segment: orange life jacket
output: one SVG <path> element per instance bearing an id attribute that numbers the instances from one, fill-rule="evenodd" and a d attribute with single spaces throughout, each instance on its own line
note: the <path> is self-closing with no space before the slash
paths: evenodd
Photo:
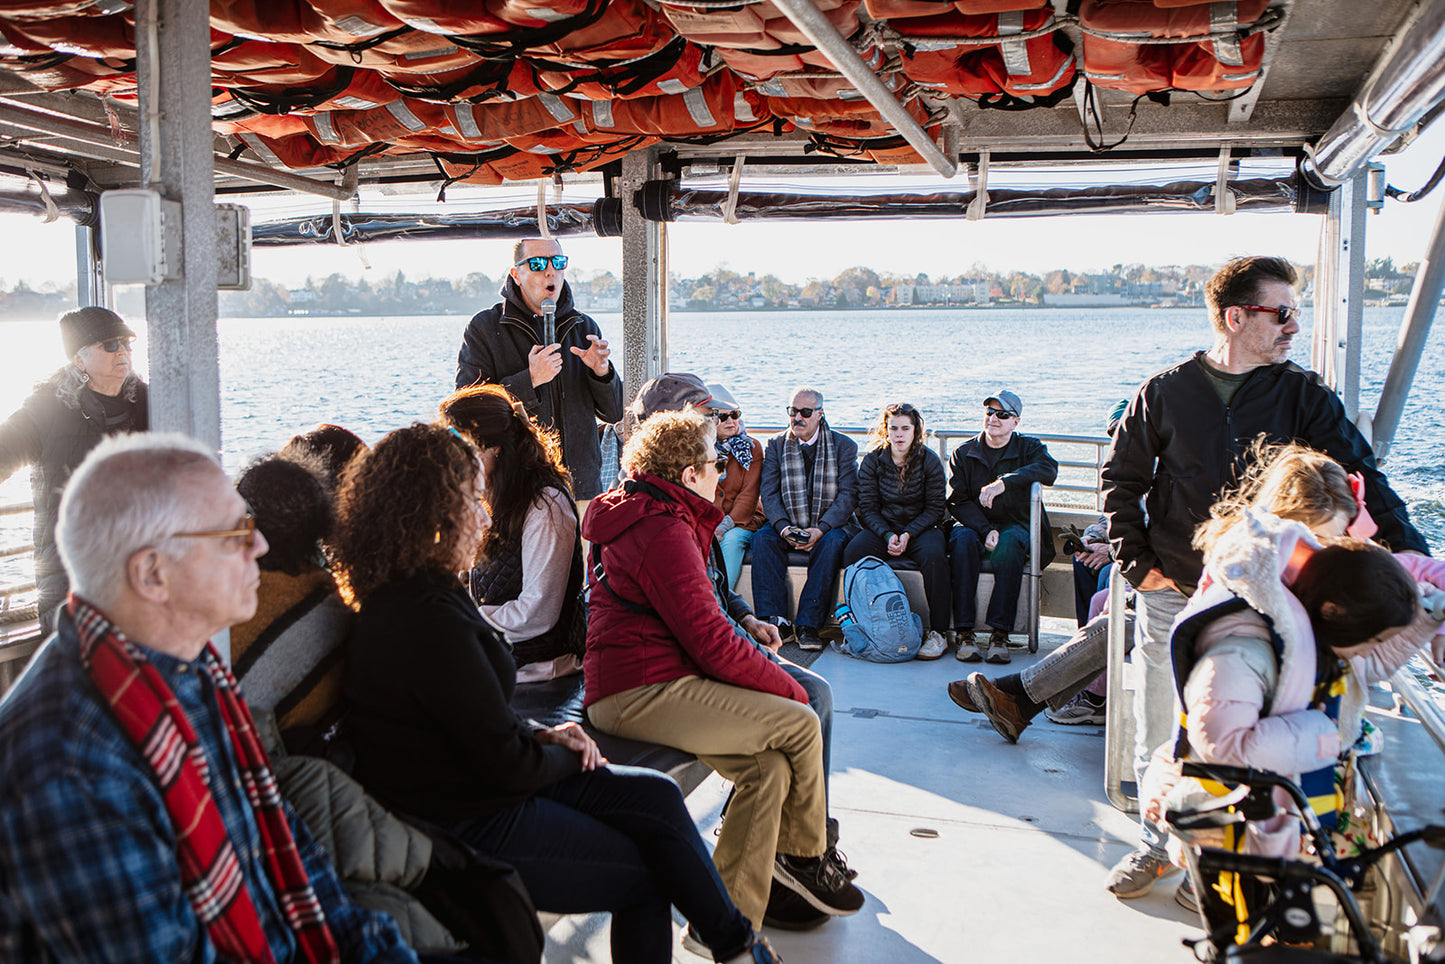
<path id="1" fill-rule="evenodd" d="M 366 44 L 407 29 L 405 24 L 392 15 L 376 0 L 315 0 L 315 4 L 302 0 L 210 0 L 211 25 L 228 33 L 267 38 L 271 41 L 341 45 Z"/>
<path id="2" fill-rule="evenodd" d="M 899 66 L 911 81 L 931 91 L 977 99 L 1001 93 L 1019 96 L 1042 97 L 1070 85 L 1076 72 L 1069 42 L 1064 34 L 1054 32 L 1019 40 L 1009 40 L 1011 34 L 1030 33 L 1047 27 L 1053 20 L 1052 7 L 1028 11 L 972 15 L 954 13 L 904 19 L 889 25 L 898 34 L 903 45 Z M 998 43 L 987 45 L 950 43 L 951 38 L 997 39 Z"/>
<path id="3" fill-rule="evenodd" d="M 852 82 L 840 74 L 827 75 L 827 71 L 803 71 L 798 77 L 785 73 L 752 83 L 750 88 L 765 96 L 850 100 L 864 99 Z M 860 58 L 875 72 L 880 71 L 886 61 L 883 52 L 877 45 L 860 51 Z M 896 71 L 877 74 L 885 87 L 896 94 L 902 92 L 907 85 L 907 77 Z"/>
<path id="4" fill-rule="evenodd" d="M 442 107 L 446 124 L 438 130 L 464 146 L 479 143 L 501 142 L 506 137 L 540 133 L 578 120 L 586 102 L 544 94 L 515 101 L 496 100 L 474 104 L 459 103 Z"/>
<path id="5" fill-rule="evenodd" d="M 762 97 L 740 89 L 734 75 L 725 71 L 714 75 L 697 88 L 678 94 L 610 101 L 582 101 L 578 103 L 583 122 L 589 132 L 640 134 L 679 139 L 694 135 L 726 133 L 759 125 L 769 117 Z"/>
<path id="6" fill-rule="evenodd" d="M 1265 39 L 1262 32 L 1241 37 L 1232 32 L 1251 25 L 1263 15 L 1270 0 L 1242 0 L 1181 6 L 1174 0 L 1155 2 L 1139 0 L 1084 0 L 1079 12 L 1080 26 L 1117 35 L 1108 38 L 1085 32 L 1082 47 L 1082 68 L 1089 81 L 1099 87 L 1125 90 L 1138 94 L 1167 90 L 1218 91 L 1249 88 L 1261 73 Z M 1196 36 L 1206 38 L 1194 44 L 1151 44 L 1135 42 L 1131 38 L 1179 38 Z"/>
<path id="7" fill-rule="evenodd" d="M 787 118 L 796 129 L 812 133 L 858 139 L 896 137 L 898 132 L 865 100 L 841 101 L 805 98 L 785 98 L 765 97 L 767 109 L 777 116 Z M 927 108 L 916 99 L 904 102 L 904 108 L 921 124 L 926 124 L 929 118 Z"/>
<path id="8" fill-rule="evenodd" d="M 696 46 L 678 35 L 653 54 L 619 65 L 598 68 L 590 66 L 561 70 L 543 70 L 538 73 L 538 82 L 546 89 L 559 93 L 567 93 L 593 100 L 606 100 L 674 94 L 701 86 L 708 74 L 718 63 L 712 51 Z"/>
<path id="9" fill-rule="evenodd" d="M 222 87 L 280 86 L 289 87 L 315 83 L 335 68 L 317 57 L 304 45 L 237 38 L 212 50 L 212 85 Z"/>
<path id="10" fill-rule="evenodd" d="M 1034 0 L 938 0 L 864 0 L 869 17 L 875 20 L 886 20 L 915 17 L 928 17 L 951 12 L 955 12 L 967 15 L 987 14 L 1037 9 L 1048 4 Z"/>
<path id="11" fill-rule="evenodd" d="M 525 60 L 480 60 L 475 64 L 454 70 L 431 73 L 419 73 L 392 71 L 380 66 L 373 71 L 400 93 L 412 98 L 447 103 L 458 101 L 478 102 L 499 99 L 510 99 L 534 96 L 540 92 L 535 71 Z"/>

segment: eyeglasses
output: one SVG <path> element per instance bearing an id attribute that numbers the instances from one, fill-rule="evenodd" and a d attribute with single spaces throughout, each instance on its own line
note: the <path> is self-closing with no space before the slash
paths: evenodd
<path id="1" fill-rule="evenodd" d="M 117 353 L 123 349 L 131 352 L 134 339 L 127 337 L 119 337 L 102 341 L 98 343 L 102 349 L 108 353 Z"/>
<path id="2" fill-rule="evenodd" d="M 169 538 L 225 538 L 236 537 L 240 538 L 242 547 L 248 551 L 254 548 L 256 537 L 256 520 L 249 510 L 242 519 L 238 527 L 224 530 L 212 530 L 174 533 Z"/>
<path id="3" fill-rule="evenodd" d="M 518 267 L 524 264 L 528 266 L 531 271 L 538 272 L 545 271 L 550 263 L 551 267 L 559 271 L 564 270 L 567 266 L 569 258 L 564 255 L 556 255 L 552 256 L 536 256 L 525 258 L 515 263 L 514 267 Z"/>
<path id="4" fill-rule="evenodd" d="M 740 419 L 742 413 L 738 410 L 730 411 L 713 411 L 712 416 L 716 421 L 721 422 L 731 420 Z"/>
<path id="5" fill-rule="evenodd" d="M 788 416 L 800 416 L 804 418 L 811 418 L 815 412 L 822 412 L 821 406 L 816 408 L 810 407 L 799 408 L 790 406 L 786 409 Z"/>
<path id="6" fill-rule="evenodd" d="M 728 456 L 724 455 L 720 455 L 714 461 L 715 467 L 720 474 L 726 471 Z"/>
<path id="7" fill-rule="evenodd" d="M 1016 417 L 1013 413 L 1007 411 L 986 406 L 985 411 L 985 415 L 991 415 L 1000 420 L 1005 420 Z"/>
<path id="8" fill-rule="evenodd" d="M 1275 323 L 1282 326 L 1289 322 L 1297 322 L 1302 311 L 1297 307 L 1281 305 L 1272 307 L 1252 304 L 1242 304 L 1234 306 L 1247 311 L 1257 312 L 1276 315 Z"/>

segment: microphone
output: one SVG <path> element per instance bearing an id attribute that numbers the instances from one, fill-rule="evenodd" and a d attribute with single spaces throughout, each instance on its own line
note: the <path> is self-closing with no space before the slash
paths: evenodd
<path id="1" fill-rule="evenodd" d="M 549 298 L 542 301 L 540 305 L 542 317 L 542 342 L 544 346 L 553 344 L 556 340 L 555 319 L 556 301 Z"/>

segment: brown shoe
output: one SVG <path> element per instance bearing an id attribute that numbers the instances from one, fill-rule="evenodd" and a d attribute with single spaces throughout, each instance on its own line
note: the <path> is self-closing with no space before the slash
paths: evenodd
<path id="1" fill-rule="evenodd" d="M 969 694 L 966 680 L 957 680 L 949 683 L 947 687 L 948 693 L 953 702 L 966 711 L 977 713 L 981 711 Z"/>
<path id="2" fill-rule="evenodd" d="M 1011 655 L 1009 651 L 1009 636 L 1008 631 L 996 628 L 991 631 L 985 658 L 986 662 L 993 664 L 1007 664 L 1011 662 Z"/>
<path id="3" fill-rule="evenodd" d="M 966 681 L 967 690 L 973 702 L 988 719 L 995 730 L 1009 743 L 1016 743 L 1020 734 L 1031 723 L 1019 711 L 1015 698 L 997 687 L 981 673 L 976 672 L 969 675 Z"/>

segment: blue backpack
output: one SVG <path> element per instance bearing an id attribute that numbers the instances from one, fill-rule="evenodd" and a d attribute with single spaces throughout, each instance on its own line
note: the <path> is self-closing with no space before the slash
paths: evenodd
<path id="1" fill-rule="evenodd" d="M 923 634 L 921 618 L 911 611 L 905 591 L 898 577 L 884 561 L 874 556 L 867 556 L 847 567 L 843 575 L 844 601 L 835 612 L 843 632 L 843 642 L 834 642 L 834 648 L 847 655 L 873 662 L 888 663 L 908 661 L 916 656 L 921 646 Z"/>

